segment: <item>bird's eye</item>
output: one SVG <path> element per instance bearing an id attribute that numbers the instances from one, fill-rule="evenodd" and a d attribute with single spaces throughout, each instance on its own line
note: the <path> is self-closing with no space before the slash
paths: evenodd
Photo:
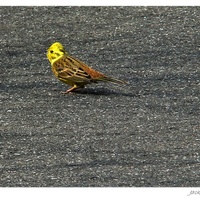
<path id="1" fill-rule="evenodd" d="M 53 50 L 51 50 L 50 53 L 53 53 Z"/>

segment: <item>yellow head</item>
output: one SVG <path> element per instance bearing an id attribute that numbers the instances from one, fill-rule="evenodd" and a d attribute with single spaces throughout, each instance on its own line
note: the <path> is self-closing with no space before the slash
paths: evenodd
<path id="1" fill-rule="evenodd" d="M 52 66 L 54 62 L 60 58 L 65 54 L 67 53 L 64 48 L 62 44 L 58 42 L 56 42 L 52 44 L 47 51 L 47 57 L 51 64 Z"/>

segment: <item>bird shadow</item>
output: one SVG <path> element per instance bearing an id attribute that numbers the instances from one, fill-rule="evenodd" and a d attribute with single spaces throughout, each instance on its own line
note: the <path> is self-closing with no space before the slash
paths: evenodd
<path id="1" fill-rule="evenodd" d="M 101 88 L 85 88 L 81 89 L 79 91 L 79 89 L 74 92 L 74 93 L 79 94 L 93 95 L 106 96 L 119 96 L 134 97 L 138 95 L 135 93 L 128 92 L 130 93 L 128 93 L 119 91 L 119 92 L 114 91 L 112 90 Z"/>

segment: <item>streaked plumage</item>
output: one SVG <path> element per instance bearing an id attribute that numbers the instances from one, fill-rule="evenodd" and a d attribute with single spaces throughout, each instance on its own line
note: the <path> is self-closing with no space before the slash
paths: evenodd
<path id="1" fill-rule="evenodd" d="M 73 86 L 65 92 L 63 93 L 68 93 L 73 91 L 78 88 L 82 88 L 87 84 L 96 83 L 99 81 L 110 82 L 120 84 L 125 84 L 126 82 L 107 76 L 93 69 L 84 63 L 77 59 L 69 55 L 65 50 L 62 44 L 58 42 L 54 42 L 49 48 L 47 52 L 47 56 L 51 64 L 54 75 L 61 81 L 71 86 Z"/>

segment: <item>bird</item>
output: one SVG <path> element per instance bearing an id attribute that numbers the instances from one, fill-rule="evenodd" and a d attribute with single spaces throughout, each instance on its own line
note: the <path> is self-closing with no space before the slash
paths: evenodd
<path id="1" fill-rule="evenodd" d="M 71 88 L 62 93 L 64 94 L 73 92 L 77 89 L 80 88 L 84 88 L 85 85 L 95 83 L 102 81 L 105 82 L 109 82 L 117 84 L 126 84 L 126 82 L 117 79 L 106 75 L 88 66 L 88 65 L 81 61 L 69 55 L 66 51 L 63 45 L 59 42 L 55 42 L 48 48 L 47 53 L 47 57 L 51 65 L 53 73 L 59 80 L 71 86 Z"/>

